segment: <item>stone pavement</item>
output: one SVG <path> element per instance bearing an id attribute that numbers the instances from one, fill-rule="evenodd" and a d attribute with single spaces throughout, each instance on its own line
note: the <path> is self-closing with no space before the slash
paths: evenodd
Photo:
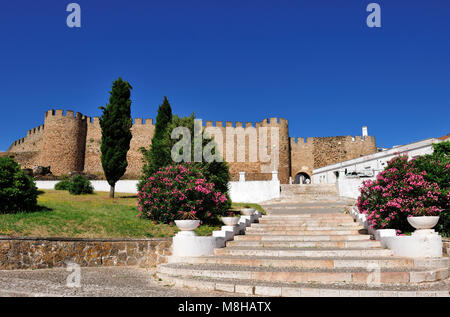
<path id="1" fill-rule="evenodd" d="M 72 287 L 67 287 L 67 278 L 72 273 L 63 268 L 44 269 L 36 270 L 0 270 L 0 297 L 33 297 L 50 296 L 54 297 L 71 296 L 96 297 L 132 297 L 136 296 L 143 297 L 207 297 L 226 296 L 228 294 L 212 292 L 203 292 L 186 289 L 177 289 L 169 286 L 155 278 L 155 269 L 144 269 L 129 267 L 85 267 L 81 269 L 81 288 Z"/>

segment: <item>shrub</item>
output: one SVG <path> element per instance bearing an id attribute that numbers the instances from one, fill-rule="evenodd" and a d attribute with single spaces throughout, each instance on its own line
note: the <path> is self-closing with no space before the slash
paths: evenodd
<path id="1" fill-rule="evenodd" d="M 209 183 L 199 169 L 194 164 L 184 163 L 186 164 L 172 165 L 161 169 L 147 179 L 138 194 L 138 205 L 140 213 L 139 215 L 152 220 L 168 224 L 172 223 L 175 219 L 184 219 L 195 218 L 200 220 L 204 223 L 214 223 L 218 221 L 218 216 L 225 214 L 227 204 L 227 199 L 226 195 L 216 189 L 214 183 Z"/>
<path id="2" fill-rule="evenodd" d="M 69 187 L 68 189 L 70 194 L 75 195 L 88 194 L 92 194 L 93 192 L 93 187 L 88 179 L 80 175 L 78 175 L 71 179 L 69 183 Z"/>
<path id="3" fill-rule="evenodd" d="M 56 184 L 54 188 L 56 190 L 69 190 L 70 182 L 68 176 L 63 176 L 61 181 Z"/>
<path id="4" fill-rule="evenodd" d="M 360 212 L 367 214 L 367 218 L 371 226 L 376 229 L 397 229 L 401 231 L 411 231 L 412 228 L 407 221 L 407 217 L 418 215 L 440 215 L 444 219 L 448 218 L 450 197 L 448 193 L 448 183 L 446 188 L 442 189 L 434 180 L 434 176 L 430 175 L 414 160 L 409 161 L 405 155 L 391 160 L 385 170 L 378 174 L 375 181 L 370 180 L 363 183 L 362 187 L 360 188 L 361 194 L 358 200 L 357 205 Z M 450 165 L 442 167 L 442 173 L 450 173 Z M 438 231 L 442 232 L 446 228 L 435 227 Z"/>
<path id="5" fill-rule="evenodd" d="M 37 198 L 38 192 L 33 179 L 25 174 L 20 168 L 20 167 L 12 158 L 6 157 L 0 157 L 0 213 L 10 213 L 22 211 L 30 211 L 36 208 L 37 204 Z"/>

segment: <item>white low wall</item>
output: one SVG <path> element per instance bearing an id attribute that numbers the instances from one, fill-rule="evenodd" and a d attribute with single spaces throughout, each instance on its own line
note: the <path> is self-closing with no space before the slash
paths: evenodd
<path id="1" fill-rule="evenodd" d="M 138 180 L 121 180 L 116 183 L 115 192 L 118 193 L 124 193 L 137 194 L 137 188 Z M 104 180 L 94 180 L 90 181 L 94 188 L 94 191 L 98 191 L 109 192 L 110 188 L 109 184 Z M 54 189 L 55 184 L 60 181 L 36 181 L 36 185 L 38 189 Z"/>
<path id="2" fill-rule="evenodd" d="M 245 181 L 241 182 L 229 182 L 229 189 L 230 197 L 233 202 L 240 202 L 257 203 L 268 200 L 280 197 L 280 181 Z"/>
<path id="3" fill-rule="evenodd" d="M 360 194 L 359 189 L 364 181 L 372 179 L 372 180 L 375 178 L 348 178 L 344 176 L 338 179 L 337 183 L 339 192 L 339 196 L 343 197 L 356 199 L 358 198 Z"/>
<path id="4" fill-rule="evenodd" d="M 231 182 L 229 184 L 229 189 L 230 197 L 233 202 L 239 202 L 258 203 L 267 200 L 280 197 L 280 185 L 279 181 L 275 181 L 253 181 Z M 137 194 L 137 188 L 138 180 L 121 180 L 117 182 L 115 190 L 116 193 L 124 193 Z M 106 180 L 94 180 L 90 182 L 93 186 L 95 191 L 109 192 L 110 187 Z M 55 184 L 60 181 L 36 181 L 37 189 L 54 189 Z"/>

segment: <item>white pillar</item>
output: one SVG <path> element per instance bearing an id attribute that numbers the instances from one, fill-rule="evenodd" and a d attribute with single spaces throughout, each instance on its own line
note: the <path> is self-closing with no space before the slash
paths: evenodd
<path id="1" fill-rule="evenodd" d="M 239 182 L 245 182 L 245 172 L 239 172 Z"/>
<path id="2" fill-rule="evenodd" d="M 272 171 L 272 181 L 278 181 L 278 171 Z"/>
<path id="3" fill-rule="evenodd" d="M 368 128 L 367 126 L 363 126 L 362 129 L 362 137 L 363 139 L 368 136 Z"/>

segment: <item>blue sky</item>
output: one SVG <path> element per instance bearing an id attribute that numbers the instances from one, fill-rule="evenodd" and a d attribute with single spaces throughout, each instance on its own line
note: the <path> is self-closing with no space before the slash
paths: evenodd
<path id="1" fill-rule="evenodd" d="M 3 1 L 0 5 L 0 94 L 1 118 L 0 150 L 6 150 L 13 141 L 26 135 L 27 130 L 43 123 L 44 112 L 49 109 L 70 109 L 91 116 L 100 116 L 98 107 L 107 103 L 112 82 L 120 76 L 133 85 L 132 100 L 132 116 L 154 118 L 164 95 L 169 97 L 174 112 L 181 115 L 194 114 L 205 120 L 256 122 L 268 117 L 288 118 L 291 136 L 302 137 L 345 135 L 361 135 L 361 125 L 368 125 L 370 134 L 376 137 L 378 146 L 387 147 L 450 133 L 450 2 L 445 0 L 413 1 L 372 1 L 381 4 L 382 28 L 368 28 L 365 22 L 368 14 L 365 9 L 371 1 L 357 0 L 309 1 L 199 0 L 129 1 L 105 0 L 24 0 L 20 1 Z M 78 29 L 66 27 L 66 5 L 73 1 L 81 5 L 83 26 Z"/>

